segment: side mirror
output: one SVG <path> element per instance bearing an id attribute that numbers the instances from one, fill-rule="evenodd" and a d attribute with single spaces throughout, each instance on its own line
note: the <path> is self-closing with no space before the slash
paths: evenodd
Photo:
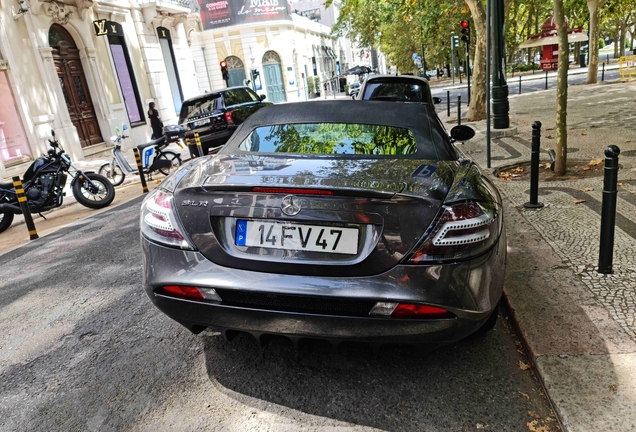
<path id="1" fill-rule="evenodd" d="M 450 132 L 450 136 L 456 141 L 465 141 L 469 140 L 475 136 L 475 131 L 471 128 L 467 126 L 463 125 L 459 125 L 453 127 Z"/>
<path id="2" fill-rule="evenodd" d="M 53 136 L 54 138 L 55 134 L 55 133 L 53 129 L 51 129 L 51 136 Z"/>
<path id="3" fill-rule="evenodd" d="M 125 124 L 123 124 L 122 128 L 124 131 L 128 130 L 128 126 Z"/>
<path id="4" fill-rule="evenodd" d="M 266 95 L 262 94 L 260 96 L 259 94 L 259 99 L 262 101 L 266 99 Z"/>
<path id="5" fill-rule="evenodd" d="M 440 104 L 442 101 L 442 99 L 438 97 L 433 97 L 433 103 L 436 104 Z"/>

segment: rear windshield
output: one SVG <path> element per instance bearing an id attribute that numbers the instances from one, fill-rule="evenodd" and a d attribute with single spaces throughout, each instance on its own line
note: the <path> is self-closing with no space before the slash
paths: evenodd
<path id="1" fill-rule="evenodd" d="M 375 81 L 367 84 L 364 90 L 363 100 L 378 100 L 391 101 L 414 102 L 430 102 L 427 96 L 423 85 L 413 82 L 387 82 Z"/>
<path id="2" fill-rule="evenodd" d="M 198 118 L 206 116 L 218 109 L 219 95 L 215 95 L 211 95 L 207 98 L 198 99 L 183 105 L 180 114 L 180 123 L 195 121 Z"/>
<path id="3" fill-rule="evenodd" d="M 360 155 L 393 156 L 416 154 L 417 148 L 413 134 L 410 130 L 396 127 L 375 125 L 340 123 L 308 123 L 306 124 L 289 124 L 259 127 L 252 131 L 244 141 L 239 145 L 239 149 L 246 152 L 265 153 L 283 153 L 333 155 Z"/>

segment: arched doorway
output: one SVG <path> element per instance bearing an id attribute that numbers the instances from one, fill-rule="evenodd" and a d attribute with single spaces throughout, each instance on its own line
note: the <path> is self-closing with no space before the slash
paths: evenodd
<path id="1" fill-rule="evenodd" d="M 52 53 L 58 77 L 71 120 L 77 131 L 82 148 L 103 142 L 103 140 L 80 59 L 79 51 L 71 35 L 61 26 L 53 23 L 49 31 L 49 45 L 53 49 Z"/>
<path id="2" fill-rule="evenodd" d="M 244 65 L 240 58 L 233 56 L 228 56 L 225 60 L 227 66 L 229 78 L 227 83 L 228 87 L 239 86 L 243 86 L 246 78 L 245 72 Z"/>
<path id="3" fill-rule="evenodd" d="M 285 89 L 282 74 L 280 58 L 276 52 L 272 51 L 267 51 L 264 55 L 262 61 L 268 100 L 274 103 L 282 102 L 286 101 Z"/>

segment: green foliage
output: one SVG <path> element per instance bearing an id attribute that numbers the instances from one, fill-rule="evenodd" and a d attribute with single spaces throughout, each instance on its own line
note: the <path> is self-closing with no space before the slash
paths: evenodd
<path id="1" fill-rule="evenodd" d="M 309 76 L 308 78 L 307 76 L 307 89 L 309 94 L 315 93 L 315 86 L 314 82 L 313 77 Z"/>
<path id="2" fill-rule="evenodd" d="M 598 45 L 600 49 L 604 48 L 605 46 L 605 42 L 603 38 L 599 38 Z"/>
<path id="3" fill-rule="evenodd" d="M 321 92 L 320 78 L 319 76 L 315 76 L 313 77 L 314 81 L 314 86 L 316 94 Z"/>
<path id="4" fill-rule="evenodd" d="M 512 65 L 511 65 L 506 68 L 506 72 L 508 73 L 515 72 L 522 72 L 529 71 L 533 70 L 533 65 L 531 64 L 527 64 L 520 63 Z M 534 69 L 536 70 L 540 69 L 540 65 L 534 65 Z"/>

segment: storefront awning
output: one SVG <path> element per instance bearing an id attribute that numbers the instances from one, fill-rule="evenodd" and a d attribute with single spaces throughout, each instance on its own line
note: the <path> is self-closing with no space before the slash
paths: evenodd
<path id="1" fill-rule="evenodd" d="M 519 49 L 536 47 L 540 46 L 549 45 L 553 45 L 558 44 L 558 38 L 555 34 L 554 36 L 543 37 L 534 39 L 530 39 L 519 45 Z M 573 32 L 568 34 L 568 42 L 570 43 L 588 41 L 588 37 L 586 33 L 582 32 Z"/>

